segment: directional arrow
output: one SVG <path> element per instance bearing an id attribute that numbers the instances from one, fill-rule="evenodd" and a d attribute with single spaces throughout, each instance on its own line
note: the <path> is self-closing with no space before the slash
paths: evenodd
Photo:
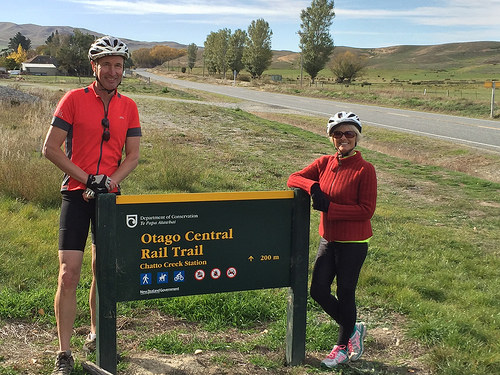
<path id="1" fill-rule="evenodd" d="M 248 258 L 250 262 L 252 262 L 254 258 L 255 257 L 251 256 Z"/>

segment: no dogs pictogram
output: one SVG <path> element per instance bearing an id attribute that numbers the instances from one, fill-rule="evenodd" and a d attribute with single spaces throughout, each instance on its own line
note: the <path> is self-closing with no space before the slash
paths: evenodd
<path id="1" fill-rule="evenodd" d="M 232 267 L 231 267 L 227 269 L 226 274 L 228 278 L 234 278 L 236 276 L 237 272 L 236 268 Z"/>

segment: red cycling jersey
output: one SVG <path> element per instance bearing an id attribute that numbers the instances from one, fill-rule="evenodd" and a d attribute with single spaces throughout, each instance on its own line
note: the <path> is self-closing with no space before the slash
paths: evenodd
<path id="1" fill-rule="evenodd" d="M 65 152 L 69 159 L 88 174 L 104 174 L 111 176 L 117 169 L 121 161 L 122 153 L 127 137 L 142 136 L 137 107 L 133 100 L 116 92 L 109 102 L 107 114 L 103 102 L 95 91 L 95 82 L 88 87 L 68 91 L 60 101 L 54 113 L 51 125 L 66 131 Z M 85 184 L 65 175 L 60 191 L 68 191 L 86 188 Z M 108 120 L 110 136 L 109 140 L 105 141 L 102 136 L 104 128 L 101 122 L 106 116 Z"/>

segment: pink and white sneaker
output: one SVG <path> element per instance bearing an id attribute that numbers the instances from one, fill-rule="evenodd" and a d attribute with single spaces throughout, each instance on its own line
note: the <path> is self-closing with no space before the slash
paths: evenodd
<path id="1" fill-rule="evenodd" d="M 363 353 L 364 347 L 363 341 L 366 335 L 366 327 L 365 323 L 361 322 L 355 324 L 354 331 L 348 343 L 348 347 L 349 357 L 351 361 L 355 361 L 359 359 Z"/>
<path id="2" fill-rule="evenodd" d="M 321 366 L 329 368 L 331 368 L 335 367 L 340 364 L 347 363 L 349 360 L 349 356 L 345 346 L 343 345 L 335 345 L 332 350 L 330 354 L 321 362 Z"/>

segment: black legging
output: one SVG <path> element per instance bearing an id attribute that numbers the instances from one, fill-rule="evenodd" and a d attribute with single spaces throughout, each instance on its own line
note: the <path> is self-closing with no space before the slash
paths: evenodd
<path id="1" fill-rule="evenodd" d="M 360 271 L 366 257 L 368 248 L 368 243 L 349 243 L 329 242 L 321 238 L 312 276 L 312 282 L 310 290 L 310 294 L 313 299 L 320 304 L 324 311 L 332 317 L 339 325 L 339 333 L 337 345 L 347 345 L 349 339 L 353 332 L 356 321 L 356 315 L 355 292 Z M 335 277 L 337 285 L 336 298 L 331 292 L 331 286 Z"/>

